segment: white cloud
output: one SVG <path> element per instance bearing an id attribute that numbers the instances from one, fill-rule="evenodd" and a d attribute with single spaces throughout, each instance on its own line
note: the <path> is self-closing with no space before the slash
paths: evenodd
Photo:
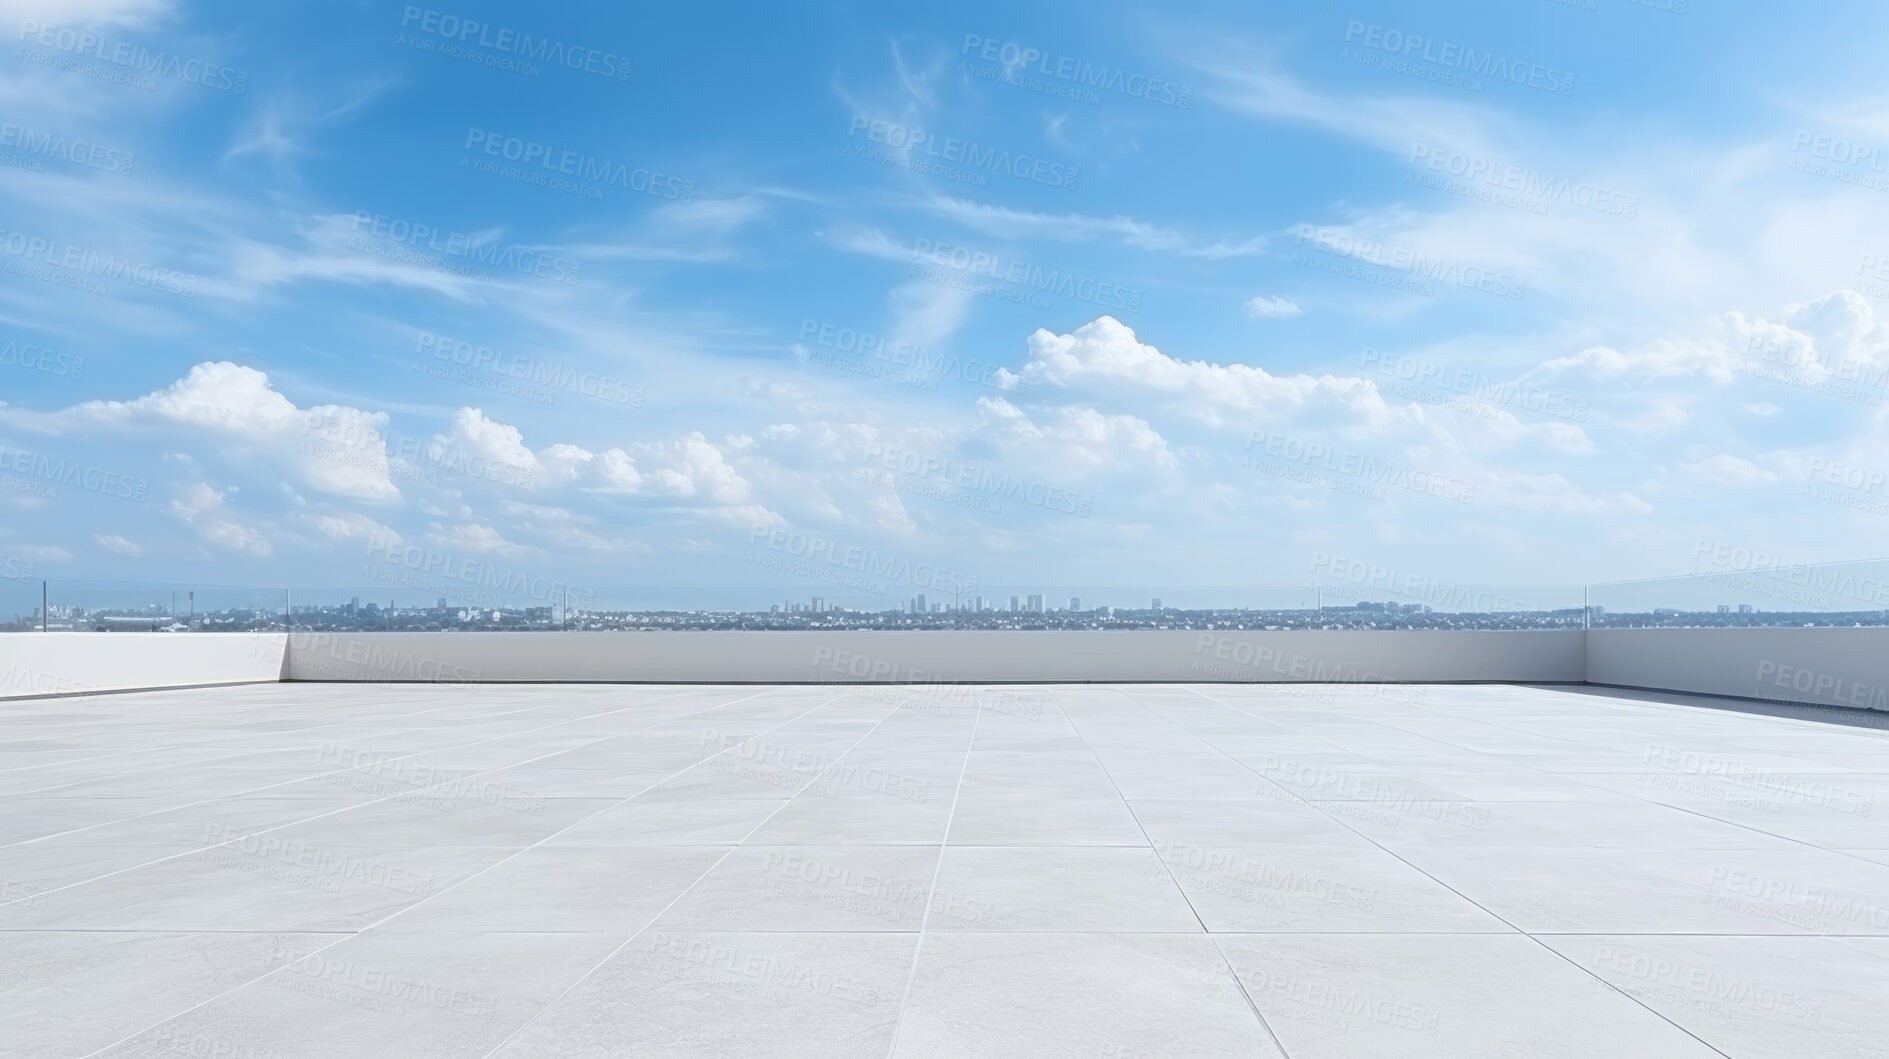
<path id="1" fill-rule="evenodd" d="M 178 489 L 170 506 L 172 513 L 184 521 L 196 526 L 204 541 L 226 550 L 263 556 L 273 554 L 273 544 L 262 528 L 243 523 L 224 510 L 228 493 L 218 490 L 204 482 L 195 482 Z"/>
<path id="2" fill-rule="evenodd" d="M 168 15 L 174 9 L 171 0 L 0 0 L 0 17 L 13 24 L 29 21 L 45 26 L 69 27 L 82 24 L 109 23 L 144 24 Z"/>
<path id="3" fill-rule="evenodd" d="M 867 502 L 867 508 L 873 523 L 887 532 L 900 536 L 905 536 L 915 532 L 916 526 L 897 493 L 886 492 L 871 496 Z"/>
<path id="4" fill-rule="evenodd" d="M 939 216 L 990 235 L 1008 238 L 1032 236 L 1070 242 L 1117 240 L 1128 247 L 1217 260 L 1258 255 L 1265 250 L 1269 239 L 1261 234 L 1230 239 L 1200 237 L 1173 228 L 1143 222 L 1124 215 L 1102 217 L 1072 213 L 1054 214 L 1034 212 L 938 195 L 922 205 Z"/>
<path id="5" fill-rule="evenodd" d="M 1654 507 L 1639 496 L 1627 491 L 1596 492 L 1584 489 L 1558 473 L 1539 473 L 1497 468 L 1482 468 L 1471 473 L 1477 486 L 1473 502 L 1515 507 L 1524 510 L 1596 517 L 1615 517 L 1652 514 Z"/>
<path id="6" fill-rule="evenodd" d="M 361 500 L 398 499 L 399 490 L 388 477 L 386 455 L 380 432 L 388 416 L 338 404 L 301 409 L 272 387 L 266 373 L 230 362 L 203 362 L 165 389 L 128 401 L 92 400 L 49 413 L 0 408 L 0 417 L 29 430 L 62 435 L 111 429 L 147 429 L 178 426 L 211 433 L 252 447 L 293 468 L 306 485 L 321 492 Z"/>
<path id="7" fill-rule="evenodd" d="M 1763 469 L 1748 459 L 1721 453 L 1702 460 L 1679 463 L 1679 470 L 1698 483 L 1718 486 L 1747 487 L 1778 484 L 1786 479 L 1775 471 Z"/>
<path id="8" fill-rule="evenodd" d="M 121 556 L 134 558 L 139 557 L 143 554 L 143 549 L 139 545 L 122 535 L 108 534 L 93 534 L 93 538 L 96 544 L 104 550 Z"/>
<path id="9" fill-rule="evenodd" d="M 647 555 L 653 550 L 646 542 L 631 538 L 610 536 L 597 531 L 598 519 L 572 511 L 568 508 L 506 501 L 501 504 L 502 511 L 514 520 L 514 525 L 524 532 L 541 536 L 560 549 L 577 551 L 600 557 L 621 557 Z"/>
<path id="10" fill-rule="evenodd" d="M 1037 454 L 1065 471 L 1084 475 L 1100 471 L 1173 470 L 1179 466 L 1165 439 L 1143 419 L 1130 415 L 1107 415 L 1089 407 L 1067 406 L 1051 409 L 1042 423 L 1001 397 L 982 397 L 976 403 L 985 429 L 1012 449 Z"/>
<path id="11" fill-rule="evenodd" d="M 1373 381 L 1354 377 L 1294 375 L 1278 377 L 1257 366 L 1178 360 L 1139 340 L 1131 328 L 1106 314 L 1066 335 L 1039 329 L 1029 337 L 1029 359 L 1023 377 L 1063 386 L 1092 381 L 1118 383 L 1181 400 L 1190 413 L 1217 423 L 1224 412 L 1264 415 L 1281 415 L 1325 401 L 1380 419 L 1387 411 Z"/>
<path id="12" fill-rule="evenodd" d="M 172 513 L 187 521 L 194 521 L 199 515 L 222 507 L 226 495 L 201 481 L 184 487 L 177 492 L 170 505 Z"/>
<path id="13" fill-rule="evenodd" d="M 1248 316 L 1257 319 L 1282 319 L 1294 317 L 1302 314 L 1303 310 L 1295 301 L 1284 297 L 1260 295 L 1252 298 L 1243 303 L 1243 307 Z"/>
<path id="14" fill-rule="evenodd" d="M 250 553 L 259 556 L 268 556 L 273 552 L 273 546 L 261 529 L 229 519 L 217 519 L 203 525 L 202 531 L 205 540 L 231 551 Z"/>
<path id="15" fill-rule="evenodd" d="M 376 545 L 398 546 L 402 540 L 401 535 L 391 528 L 363 515 L 356 513 L 345 513 L 334 515 L 318 515 L 314 520 L 316 528 L 324 537 L 336 541 L 367 541 Z"/>
<path id="16" fill-rule="evenodd" d="M 480 523 L 464 523 L 447 528 L 435 523 L 428 534 L 428 539 L 440 547 L 463 553 L 509 557 L 524 553 L 530 550 L 508 540 L 496 529 Z"/>
<path id="17" fill-rule="evenodd" d="M 479 408 L 461 407 L 455 412 L 446 432 L 434 436 L 429 445 L 428 457 L 434 464 L 442 466 L 470 466 L 473 458 L 514 468 L 526 476 L 535 476 L 540 468 L 539 458 L 523 443 L 522 433 L 514 426 L 490 419 Z"/>

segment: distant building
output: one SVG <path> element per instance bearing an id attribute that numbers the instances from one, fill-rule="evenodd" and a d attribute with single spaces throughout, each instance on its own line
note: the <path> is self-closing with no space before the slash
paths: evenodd
<path id="1" fill-rule="evenodd" d="M 1009 610 L 1014 613 L 1019 610 L 1019 597 L 1015 595 L 1011 595 L 1009 602 Z"/>
<path id="2" fill-rule="evenodd" d="M 1719 604 L 1716 608 L 1716 612 L 1722 614 L 1730 613 L 1731 609 L 1729 605 Z"/>
<path id="3" fill-rule="evenodd" d="M 811 604 L 813 613 L 823 613 L 825 610 L 825 605 L 823 597 L 812 597 Z"/>
<path id="4" fill-rule="evenodd" d="M 1027 608 L 1030 613 L 1044 613 L 1044 597 L 1040 594 L 1029 594 L 1027 602 Z"/>
<path id="5" fill-rule="evenodd" d="M 1163 609 L 1163 602 L 1161 597 L 1155 597 L 1152 599 L 1151 608 L 1153 610 L 1158 611 Z"/>
<path id="6" fill-rule="evenodd" d="M 1069 602 L 1069 610 L 1072 612 L 1079 612 L 1081 609 L 1079 597 L 1071 596 Z"/>
<path id="7" fill-rule="evenodd" d="M 1753 607 L 1749 604 L 1739 604 L 1737 608 L 1737 613 L 1742 614 L 1749 614 L 1753 613 Z"/>

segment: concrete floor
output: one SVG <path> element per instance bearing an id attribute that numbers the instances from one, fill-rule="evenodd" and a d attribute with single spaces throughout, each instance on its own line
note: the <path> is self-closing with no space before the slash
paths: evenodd
<path id="1" fill-rule="evenodd" d="M 0 704 L 0 1053 L 8 1055 L 364 1056 L 1345 1056 L 1889 1056 L 1889 732 L 1620 693 L 1528 687 L 1091 686 L 958 689 L 743 687 L 265 685 Z"/>

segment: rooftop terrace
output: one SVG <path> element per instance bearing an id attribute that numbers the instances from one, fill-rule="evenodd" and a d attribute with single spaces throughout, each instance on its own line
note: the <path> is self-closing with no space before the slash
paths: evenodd
<path id="1" fill-rule="evenodd" d="M 1028 687 L 472 685 L 449 687 L 288 683 L 7 701 L 0 736 L 0 1052 L 8 1055 L 797 1056 L 1877 1056 L 1889 1054 L 1889 837 L 1874 803 L 1889 794 L 1889 715 L 1811 710 L 1653 693 L 1502 685 L 1040 685 Z"/>

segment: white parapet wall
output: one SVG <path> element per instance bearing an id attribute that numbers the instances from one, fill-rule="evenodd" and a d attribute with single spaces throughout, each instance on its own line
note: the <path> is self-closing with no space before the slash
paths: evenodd
<path id="1" fill-rule="evenodd" d="M 0 633 L 0 699 L 53 695 L 83 696 L 108 691 L 276 681 L 282 678 L 287 633 L 196 633 L 192 634 L 56 632 Z"/>
<path id="2" fill-rule="evenodd" d="M 1889 711 L 1889 627 L 1814 628 L 1700 628 L 1591 630 L 1587 635 L 1586 678 L 1590 683 Z"/>
<path id="3" fill-rule="evenodd" d="M 1207 681 L 1216 682 L 1580 682 L 1583 678 L 1583 634 L 1579 631 L 934 631 L 806 631 L 295 633 L 290 636 L 285 680 L 504 682 L 902 683 Z"/>
<path id="4" fill-rule="evenodd" d="M 879 631 L 280 633 L 0 633 L 0 699 L 279 680 L 457 683 L 518 682 L 889 683 L 1066 682 L 1459 682 L 1588 683 L 1889 711 L 1889 627 L 1881 628 L 1651 629 L 1575 631 Z"/>

